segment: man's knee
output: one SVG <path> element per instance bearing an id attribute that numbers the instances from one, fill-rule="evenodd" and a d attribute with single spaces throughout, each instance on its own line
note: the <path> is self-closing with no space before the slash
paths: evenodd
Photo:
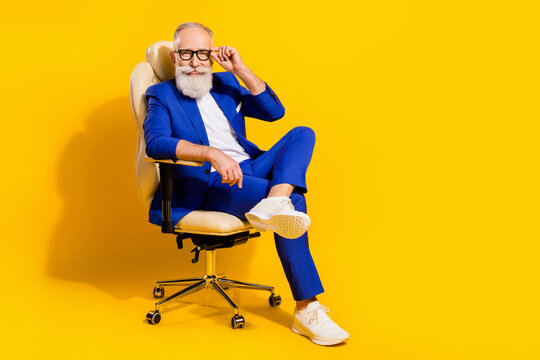
<path id="1" fill-rule="evenodd" d="M 297 126 L 291 130 L 295 135 L 309 140 L 313 142 L 314 145 L 316 137 L 314 130 L 309 127 L 305 126 Z"/>

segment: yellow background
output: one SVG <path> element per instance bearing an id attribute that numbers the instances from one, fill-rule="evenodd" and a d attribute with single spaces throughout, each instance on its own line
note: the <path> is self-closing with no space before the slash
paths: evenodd
<path id="1" fill-rule="evenodd" d="M 531 359 L 540 357 L 539 340 L 539 128 L 539 7 L 537 1 L 363 1 L 301 2 L 275 1 L 95 1 L 13 2 L 1 11 L 3 200 L 2 213 L 2 352 L 11 351 L 15 357 L 100 358 L 168 358 L 184 356 L 281 359 L 332 356 L 367 359 Z M 204 264 L 191 265 L 190 245 L 178 252 L 173 237 L 163 235 L 147 223 L 147 213 L 138 199 L 134 179 L 136 133 L 128 96 L 129 76 L 152 42 L 171 39 L 177 25 L 185 21 L 200 21 L 215 31 L 214 44 L 234 46 L 254 73 L 271 85 L 286 107 L 286 117 L 272 124 L 248 118 L 248 137 L 265 150 L 295 125 L 311 126 L 318 137 L 308 175 L 307 203 L 312 222 L 309 232 L 312 251 L 326 291 L 319 299 L 331 309 L 330 315 L 352 335 L 346 345 L 330 348 L 319 347 L 287 330 L 294 304 L 269 233 L 235 249 L 219 251 L 218 268 L 232 278 L 276 285 L 284 300 L 280 309 L 268 308 L 266 293 L 230 290 L 248 324 L 244 330 L 231 330 L 229 320 L 232 312 L 227 303 L 210 290 L 184 298 L 169 307 L 158 327 L 144 324 L 144 315 L 154 307 L 151 292 L 155 280 L 201 274 Z"/>

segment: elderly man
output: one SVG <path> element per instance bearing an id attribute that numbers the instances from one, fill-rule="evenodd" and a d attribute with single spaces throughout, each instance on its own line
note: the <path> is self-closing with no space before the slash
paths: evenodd
<path id="1" fill-rule="evenodd" d="M 309 250 L 307 230 L 310 224 L 304 195 L 307 191 L 305 176 L 312 155 L 315 139 L 314 131 L 307 127 L 295 127 L 267 151 L 263 151 L 246 139 L 244 115 L 268 121 L 274 121 L 284 116 L 284 108 L 272 89 L 254 74 L 243 62 L 238 51 L 230 46 L 214 47 L 212 31 L 201 24 L 189 22 L 179 25 L 174 34 L 174 51 L 169 54 L 175 66 L 175 79 L 148 87 L 146 94 L 148 105 L 144 128 L 147 155 L 159 159 L 165 158 L 204 161 L 204 167 L 175 166 L 174 181 L 180 185 L 174 187 L 172 210 L 173 223 L 177 223 L 186 214 L 197 209 L 226 212 L 247 220 L 259 231 L 273 230 L 277 250 L 296 303 L 292 326 L 294 332 L 307 336 L 316 344 L 331 345 L 345 341 L 350 336 L 327 316 L 327 308 L 318 303 L 316 296 L 324 291 Z M 150 209 L 150 222 L 159 225 L 161 220 L 161 193 L 157 190 Z M 227 71 L 212 73 L 212 67 L 215 60 Z M 247 88 L 240 85 L 235 75 L 243 81 Z"/>

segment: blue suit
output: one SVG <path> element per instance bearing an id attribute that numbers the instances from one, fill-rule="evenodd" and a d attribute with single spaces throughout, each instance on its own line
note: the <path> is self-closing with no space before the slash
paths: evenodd
<path id="1" fill-rule="evenodd" d="M 286 183 L 296 185 L 290 199 L 297 211 L 307 212 L 304 194 L 307 190 L 305 175 L 312 154 L 315 138 L 314 131 L 307 127 L 295 127 L 268 151 L 263 151 L 247 139 L 244 115 L 266 121 L 274 121 L 283 117 L 285 110 L 279 99 L 268 85 L 262 93 L 254 96 L 229 72 L 213 73 L 213 87 L 210 92 L 236 133 L 239 142 L 251 158 L 239 163 L 243 173 L 243 189 L 221 182 L 221 175 L 216 171 L 210 172 L 211 164 L 206 161 L 202 167 L 176 165 L 173 180 L 172 219 L 174 224 L 191 211 L 199 209 L 227 212 L 245 220 L 244 214 L 266 196 L 273 184 Z M 183 139 L 196 144 L 209 145 L 206 130 L 195 99 L 183 95 L 176 87 L 175 78 L 171 80 L 150 86 L 146 91 L 147 113 L 143 124 L 147 155 L 156 159 L 176 159 L 176 147 L 179 140 Z M 311 256 L 306 233 L 297 239 L 286 239 L 274 233 L 277 249 L 295 300 L 302 300 L 316 295 L 324 291 Z M 149 222 L 161 225 L 161 194 L 158 188 L 150 207 Z"/>

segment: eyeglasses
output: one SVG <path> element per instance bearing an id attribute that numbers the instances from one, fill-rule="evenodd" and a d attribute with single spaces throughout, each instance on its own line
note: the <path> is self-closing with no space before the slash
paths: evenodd
<path id="1" fill-rule="evenodd" d="M 194 51 L 186 49 L 180 49 L 175 51 L 179 54 L 181 59 L 184 60 L 189 60 L 192 58 L 194 53 L 196 53 L 199 60 L 204 61 L 209 60 L 211 51 L 209 50 L 200 50 Z"/>

